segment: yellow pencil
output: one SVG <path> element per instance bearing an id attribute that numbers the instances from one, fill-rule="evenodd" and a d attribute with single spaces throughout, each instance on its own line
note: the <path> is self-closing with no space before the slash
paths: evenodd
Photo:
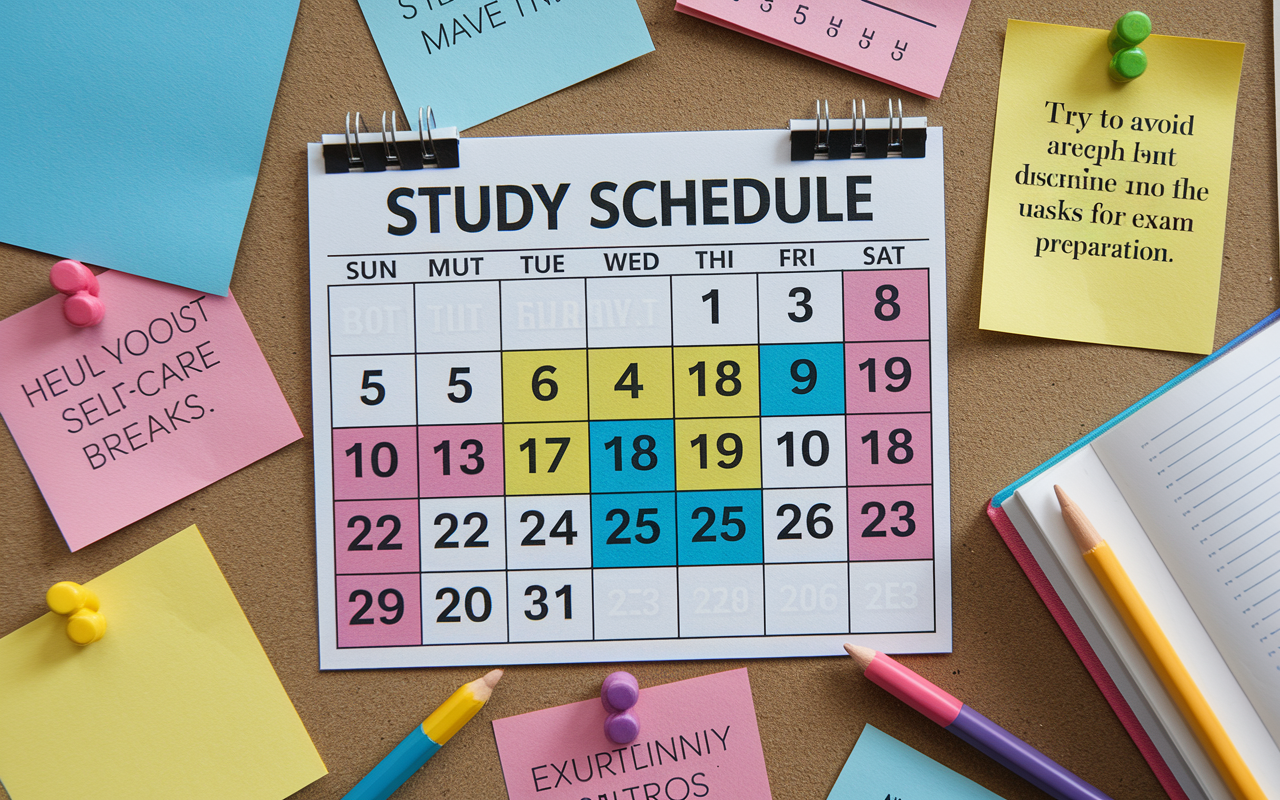
<path id="1" fill-rule="evenodd" d="M 1233 744 L 1216 715 L 1205 699 L 1114 553 L 1081 510 L 1058 485 L 1054 486 L 1064 519 L 1087 563 L 1166 689 L 1233 795 L 1240 800 L 1266 800 L 1266 796 Z"/>

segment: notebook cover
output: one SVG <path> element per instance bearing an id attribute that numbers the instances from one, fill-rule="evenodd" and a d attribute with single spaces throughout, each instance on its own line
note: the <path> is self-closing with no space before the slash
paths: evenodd
<path id="1" fill-rule="evenodd" d="M 1001 537 L 1043 601 L 1137 747 L 1172 800 L 1188 800 L 1187 796 L 1088 642 L 1003 509 L 992 504 L 987 505 L 987 513 Z"/>

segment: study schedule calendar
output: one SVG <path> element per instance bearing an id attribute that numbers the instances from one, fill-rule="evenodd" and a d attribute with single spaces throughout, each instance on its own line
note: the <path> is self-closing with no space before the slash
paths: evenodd
<path id="1" fill-rule="evenodd" d="M 321 144 L 309 146 L 310 254 L 320 656 L 322 669 L 840 654 L 845 640 L 900 653 L 951 650 L 951 597 L 942 131 L 929 128 L 926 157 L 791 161 L 788 133 L 780 130 L 461 139 L 458 167 L 326 173 Z"/>

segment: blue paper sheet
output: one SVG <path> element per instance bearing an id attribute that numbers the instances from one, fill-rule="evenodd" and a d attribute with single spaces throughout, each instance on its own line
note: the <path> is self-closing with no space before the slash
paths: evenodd
<path id="1" fill-rule="evenodd" d="M 438 124 L 465 129 L 493 118 L 649 52 L 654 48 L 635 0 L 369 0 L 359 2 L 404 112 L 416 122 L 418 108 L 431 106 Z"/>
<path id="2" fill-rule="evenodd" d="M 868 724 L 863 729 L 827 800 L 882 800 L 886 798 L 945 798 L 949 800 L 1000 800 L 999 796 Z"/>
<path id="3" fill-rule="evenodd" d="M 0 145 L 9 155 L 0 169 L 0 241 L 221 295 L 227 295 L 299 0 L 134 0 L 122 3 L 17 0 L 7 4 L 0 30 L 0 64 L 7 124 L 0 128 Z"/>

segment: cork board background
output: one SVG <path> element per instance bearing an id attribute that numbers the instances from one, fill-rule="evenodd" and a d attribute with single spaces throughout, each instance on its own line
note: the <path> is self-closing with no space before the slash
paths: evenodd
<path id="1" fill-rule="evenodd" d="M 657 51 L 469 131 L 468 136 L 784 127 L 788 118 L 808 116 L 815 98 L 829 98 L 836 109 L 859 97 L 878 109 L 885 98 L 901 96 L 907 116 L 924 115 L 947 130 L 947 257 L 954 583 L 954 653 L 902 660 L 1116 798 L 1163 798 L 1160 787 L 987 519 L 984 506 L 994 493 L 1194 362 L 1194 356 L 1070 343 L 977 330 L 990 154 L 1006 19 L 1013 18 L 1106 29 L 1125 8 L 1105 3 L 974 0 L 941 101 L 927 100 L 672 11 L 672 0 L 638 0 Z M 43 613 L 43 591 L 56 580 L 88 580 L 195 522 L 201 529 L 331 772 L 296 798 L 339 798 L 446 695 L 483 669 L 436 669 L 318 672 L 308 314 L 305 144 L 342 128 L 344 113 L 397 108 L 395 96 L 355 0 L 302 0 L 232 286 L 306 438 L 78 553 L 70 555 L 8 432 L 0 433 L 0 635 Z M 824 799 L 864 723 L 871 723 L 1007 798 L 1043 798 L 1039 792 L 858 676 L 847 658 L 621 664 L 647 686 L 745 665 L 750 673 L 773 794 L 779 800 Z M 1159 32 L 1247 43 L 1237 119 L 1216 341 L 1219 346 L 1280 305 L 1277 281 L 1277 192 L 1271 13 L 1263 0 L 1246 0 L 1223 14 L 1219 3 L 1161 0 L 1145 5 Z M 595 696 L 612 665 L 512 667 L 487 708 L 398 793 L 397 798 L 501 799 L 505 794 L 489 720 Z M 0 318 L 50 296 L 48 256 L 0 244 Z"/>

